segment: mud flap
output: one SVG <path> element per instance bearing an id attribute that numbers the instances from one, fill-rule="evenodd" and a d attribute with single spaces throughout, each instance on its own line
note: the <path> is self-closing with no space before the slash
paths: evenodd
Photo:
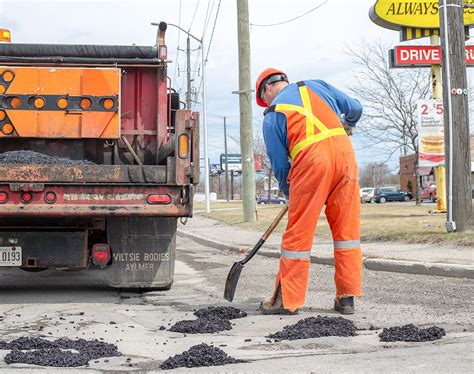
<path id="1" fill-rule="evenodd" d="M 112 217 L 107 219 L 107 229 L 108 241 L 112 250 L 112 263 L 108 270 L 108 281 L 110 286 L 118 288 L 142 288 L 169 289 L 173 281 L 175 258 L 176 238 L 177 218 L 151 217 Z"/>

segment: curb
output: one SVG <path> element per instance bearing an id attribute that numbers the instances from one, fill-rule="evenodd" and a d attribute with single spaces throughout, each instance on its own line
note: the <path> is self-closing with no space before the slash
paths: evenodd
<path id="1" fill-rule="evenodd" d="M 451 264 L 443 263 L 434 263 L 420 262 L 401 260 L 394 260 L 375 258 L 364 258 L 363 263 L 364 267 L 369 270 L 402 273 L 419 275 L 438 276 L 474 279 L 474 266 L 468 265 Z M 233 245 L 229 245 L 211 240 L 195 234 L 188 233 L 178 229 L 177 232 L 178 236 L 188 238 L 202 245 L 221 250 L 225 250 L 238 252 L 240 247 Z M 333 257 L 320 257 L 311 255 L 310 259 L 311 263 L 334 266 L 334 261 Z M 262 249 L 256 254 L 272 258 L 280 258 L 279 251 L 272 251 Z"/>
<path id="2" fill-rule="evenodd" d="M 462 278 L 474 279 L 474 266 L 442 263 L 432 263 L 408 261 L 368 258 L 364 260 L 364 265 L 368 270 L 395 272 L 422 275 L 438 276 Z"/>

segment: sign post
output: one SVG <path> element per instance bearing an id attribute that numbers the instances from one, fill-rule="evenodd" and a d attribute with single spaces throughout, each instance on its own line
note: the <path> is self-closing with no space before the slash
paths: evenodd
<path id="1" fill-rule="evenodd" d="M 437 213 L 446 213 L 446 191 L 445 172 L 445 168 L 444 163 L 434 166 L 437 195 L 437 204 L 436 209 L 432 212 Z M 432 98 L 435 100 L 442 100 L 442 88 L 441 63 L 431 65 L 432 77 Z M 430 44 L 433 46 L 439 46 L 439 36 L 434 35 L 430 37 Z M 444 124 L 444 117 L 443 122 Z"/>

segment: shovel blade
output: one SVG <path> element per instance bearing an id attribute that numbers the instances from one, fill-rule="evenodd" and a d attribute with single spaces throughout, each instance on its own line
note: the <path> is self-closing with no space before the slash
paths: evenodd
<path id="1" fill-rule="evenodd" d="M 234 263 L 229 272 L 226 281 L 224 293 L 224 298 L 230 302 L 234 301 L 233 300 L 237 285 L 240 275 L 244 266 L 239 262 L 235 262 L 237 263 Z"/>

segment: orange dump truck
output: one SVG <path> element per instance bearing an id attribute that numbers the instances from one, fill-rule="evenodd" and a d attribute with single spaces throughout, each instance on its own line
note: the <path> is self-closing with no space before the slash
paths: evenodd
<path id="1" fill-rule="evenodd" d="M 156 46 L 17 44 L 0 44 L 0 270 L 14 266 L 31 272 L 51 268 L 66 270 L 100 269 L 105 270 L 110 286 L 124 288 L 169 288 L 173 282 L 177 219 L 192 216 L 193 186 L 199 182 L 199 114 L 180 108 L 179 96 L 171 87 L 171 81 L 167 74 L 166 23 L 161 23 L 158 29 Z"/>

